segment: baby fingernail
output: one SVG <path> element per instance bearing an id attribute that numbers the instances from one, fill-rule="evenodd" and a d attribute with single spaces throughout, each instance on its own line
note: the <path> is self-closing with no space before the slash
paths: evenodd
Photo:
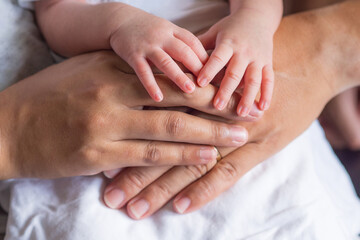
<path id="1" fill-rule="evenodd" d="M 160 93 L 156 93 L 154 97 L 155 101 L 159 102 L 163 100 L 163 95 Z"/>
<path id="2" fill-rule="evenodd" d="M 207 79 L 205 78 L 201 78 L 198 80 L 198 84 L 203 87 L 203 85 L 204 87 L 207 81 Z"/>
<path id="3" fill-rule="evenodd" d="M 185 197 L 184 197 L 180 199 L 175 202 L 174 205 L 175 209 L 177 212 L 182 214 L 183 213 L 188 209 L 191 203 L 191 200 L 189 198 Z"/>
<path id="4" fill-rule="evenodd" d="M 239 116 L 244 117 L 246 117 L 248 114 L 249 109 L 245 106 L 243 106 L 245 107 L 241 106 L 238 111 Z"/>
<path id="5" fill-rule="evenodd" d="M 225 101 L 218 98 L 215 103 L 215 107 L 219 110 L 223 110 L 225 107 Z"/>
<path id="6" fill-rule="evenodd" d="M 216 150 L 212 147 L 205 147 L 200 149 L 199 154 L 200 159 L 206 163 L 212 160 L 215 160 L 217 156 L 217 154 Z"/>
<path id="7" fill-rule="evenodd" d="M 122 190 L 114 188 L 108 188 L 110 189 L 106 190 L 104 198 L 104 202 L 105 202 L 107 206 L 113 209 L 117 209 L 121 207 L 122 203 L 123 202 L 125 197 L 125 193 Z"/>
<path id="8" fill-rule="evenodd" d="M 129 206 L 129 209 L 134 217 L 137 219 L 139 219 L 149 210 L 150 206 L 149 202 L 143 199 L 141 199 L 136 201 Z"/>
<path id="9" fill-rule="evenodd" d="M 189 81 L 188 80 L 185 84 L 185 89 L 190 92 L 193 92 L 195 88 L 195 84 L 193 82 Z"/>
<path id="10" fill-rule="evenodd" d="M 230 135 L 233 142 L 237 144 L 241 144 L 247 141 L 247 133 L 243 128 L 237 127 L 232 127 L 230 130 Z"/>

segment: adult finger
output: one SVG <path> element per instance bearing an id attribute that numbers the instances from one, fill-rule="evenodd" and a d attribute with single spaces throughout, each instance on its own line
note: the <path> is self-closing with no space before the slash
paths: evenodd
<path id="1" fill-rule="evenodd" d="M 205 49 L 199 39 L 193 34 L 187 30 L 182 28 L 178 30 L 180 31 L 174 33 L 174 37 L 175 37 L 180 40 L 187 44 L 195 53 L 203 64 L 207 61 L 208 57 L 209 57 Z"/>
<path id="2" fill-rule="evenodd" d="M 246 70 L 247 62 L 241 59 L 241 57 L 235 56 L 230 60 L 230 62 L 228 67 L 226 70 L 225 76 L 215 97 L 214 101 L 214 105 L 217 109 L 222 110 L 223 110 L 228 103 L 235 90 L 236 90 L 240 83 L 243 77 L 245 70 Z"/>
<path id="3" fill-rule="evenodd" d="M 175 38 L 164 46 L 164 50 L 169 54 L 169 56 L 176 60 L 180 62 L 188 69 L 194 74 L 197 75 L 203 66 L 202 62 L 200 61 L 198 57 L 192 49 L 187 45 L 183 42 L 178 39 Z"/>
<path id="4" fill-rule="evenodd" d="M 152 99 L 158 102 L 162 101 L 163 97 L 163 94 L 155 80 L 154 75 L 151 68 L 145 58 L 141 57 L 139 57 L 134 60 L 128 62 L 130 63 L 146 90 L 148 92 Z"/>
<path id="5" fill-rule="evenodd" d="M 103 172 L 104 176 L 110 179 L 111 179 L 118 175 L 123 169 L 124 168 L 117 168 L 119 169 L 114 169 L 105 171 Z"/>
<path id="6" fill-rule="evenodd" d="M 220 146 L 232 146 L 237 147 L 243 145 L 247 140 L 247 132 L 244 127 L 236 125 L 227 124 L 220 122 L 204 119 L 181 112 L 157 110 L 150 110 L 146 111 L 132 110 L 132 116 L 128 123 L 125 123 L 125 132 L 123 133 L 126 139 L 147 139 L 176 142 L 184 142 L 198 144 L 206 144 Z M 131 119 L 136 119 L 136 121 L 131 121 Z"/>
<path id="7" fill-rule="evenodd" d="M 114 209 L 119 209 L 124 206 L 127 202 L 139 193 L 145 188 L 171 168 L 170 166 L 164 166 L 162 167 L 143 167 L 127 168 L 117 175 L 115 179 L 105 188 L 104 195 L 104 201 L 107 206 Z"/>
<path id="8" fill-rule="evenodd" d="M 225 44 L 219 44 L 211 54 L 209 59 L 200 72 L 199 76 L 198 77 L 198 84 L 203 87 L 207 85 L 209 82 L 213 80 L 216 75 L 228 62 L 232 56 L 233 54 L 233 50 L 229 45 Z"/>
<path id="9" fill-rule="evenodd" d="M 165 52 L 161 49 L 158 49 L 148 56 L 148 57 L 156 67 L 172 80 L 178 87 L 184 91 L 184 92 L 189 93 L 193 92 L 195 88 L 195 85 L 180 68 L 170 56 Z"/>
<path id="10" fill-rule="evenodd" d="M 262 74 L 262 68 L 257 64 L 253 62 L 252 61 L 247 68 L 244 78 L 244 92 L 241 100 L 238 107 L 237 111 L 240 116 L 244 117 L 248 115 L 251 107 L 254 102 L 257 95 L 260 89 Z"/>
<path id="11" fill-rule="evenodd" d="M 249 144 L 233 152 L 217 163 L 213 169 L 206 175 L 186 188 L 176 196 L 173 202 L 174 210 L 179 213 L 186 213 L 194 211 L 200 208 L 207 203 L 212 200 L 232 186 L 239 178 L 263 160 L 269 155 L 269 149 L 264 149 L 255 144 Z"/>
<path id="12" fill-rule="evenodd" d="M 274 73 L 273 69 L 271 65 L 266 65 L 262 70 L 262 77 L 261 90 L 260 104 L 260 109 L 264 111 L 269 109 L 273 91 L 274 85 Z"/>
<path id="13" fill-rule="evenodd" d="M 185 187 L 187 186 L 204 175 L 215 165 L 216 161 L 212 161 L 211 163 L 204 165 L 181 166 L 172 168 L 167 172 L 160 177 L 155 181 L 145 188 L 134 198 L 128 203 L 127 207 L 127 211 L 129 216 L 135 219 L 141 219 L 147 217 L 151 215 L 158 210 L 163 206 L 172 198 Z"/>
<path id="14" fill-rule="evenodd" d="M 105 171 L 122 167 L 139 166 L 164 166 L 183 165 L 204 164 L 216 159 L 217 153 L 213 146 L 195 145 L 184 143 L 179 143 L 155 141 L 135 140 L 124 140 L 122 141 L 116 141 L 109 144 L 104 152 L 100 152 L 101 156 L 101 161 L 96 162 L 98 169 L 102 169 Z M 88 153 L 93 155 L 93 152 Z"/>

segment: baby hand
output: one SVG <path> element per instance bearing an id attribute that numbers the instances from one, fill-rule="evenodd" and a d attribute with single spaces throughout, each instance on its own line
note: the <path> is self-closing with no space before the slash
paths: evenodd
<path id="1" fill-rule="evenodd" d="M 272 65 L 273 37 L 273 32 L 268 30 L 264 20 L 259 15 L 249 11 L 240 11 L 225 18 L 218 22 L 199 38 L 206 49 L 214 49 L 209 59 L 198 75 L 198 84 L 201 86 L 206 86 L 224 66 L 227 66 L 226 72 L 219 89 L 214 99 L 214 105 L 217 109 L 221 110 L 225 108 L 233 92 L 240 87 L 244 87 L 243 96 L 237 108 L 238 115 L 246 117 L 261 87 L 261 96 L 258 107 L 262 110 L 267 110 L 270 104 L 274 83 L 274 75 Z"/>
<path id="2" fill-rule="evenodd" d="M 175 60 L 181 63 L 194 74 L 198 75 L 201 69 L 208 58 L 208 56 L 204 48 L 198 38 L 188 31 L 173 24 L 166 20 L 129 6 L 130 11 L 128 19 L 124 21 L 111 35 L 110 42 L 112 49 L 132 67 L 147 91 L 154 100 L 159 102 L 163 99 L 163 95 L 155 79 L 148 61 L 152 62 L 156 67 L 166 75 L 178 86 L 185 92 L 190 93 L 194 91 L 195 85 L 178 66 Z"/>

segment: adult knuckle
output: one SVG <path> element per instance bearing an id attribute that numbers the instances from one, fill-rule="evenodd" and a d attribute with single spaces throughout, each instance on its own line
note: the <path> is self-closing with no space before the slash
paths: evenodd
<path id="1" fill-rule="evenodd" d="M 152 141 L 147 144 L 147 145 L 144 152 L 144 162 L 150 164 L 155 164 L 159 162 L 161 158 L 161 152 L 159 148 L 157 143 L 153 141 Z"/>
<path id="2" fill-rule="evenodd" d="M 178 113 L 169 113 L 167 117 L 165 119 L 165 129 L 167 134 L 171 136 L 178 136 L 182 133 L 186 126 L 185 122 L 181 115 Z"/>
<path id="3" fill-rule="evenodd" d="M 229 129 L 224 126 L 221 124 L 212 123 L 211 127 L 211 131 L 213 133 L 211 134 L 213 138 L 213 142 L 217 142 L 217 140 L 225 138 L 229 133 Z"/>
<path id="4" fill-rule="evenodd" d="M 126 179 L 128 187 L 129 186 L 131 186 L 132 189 L 136 188 L 138 189 L 142 189 L 147 185 L 148 181 L 148 177 L 140 170 L 133 169 L 131 172 L 129 172 L 125 179 Z"/>
<path id="5" fill-rule="evenodd" d="M 237 167 L 232 163 L 228 161 L 221 161 L 217 164 L 217 168 L 216 168 L 219 175 L 220 176 L 221 176 L 224 181 L 232 181 L 237 177 L 238 173 Z"/>
<path id="6" fill-rule="evenodd" d="M 185 169 L 191 174 L 194 179 L 197 179 L 201 177 L 206 174 L 209 170 L 209 169 L 208 165 L 202 164 L 200 165 L 195 165 L 185 166 Z"/>
<path id="7" fill-rule="evenodd" d="M 102 151 L 99 151 L 99 149 L 92 147 L 88 146 L 84 146 L 86 147 L 83 147 L 79 150 L 77 159 L 79 159 L 84 165 L 91 166 L 97 168 L 101 165 Z"/>
<path id="8" fill-rule="evenodd" d="M 109 51 L 99 51 L 91 54 L 91 60 L 98 64 L 101 63 L 108 63 L 112 60 L 113 60 L 114 55 L 115 54 Z"/>
<path id="9" fill-rule="evenodd" d="M 204 181 L 200 181 L 197 186 L 197 197 L 201 200 L 205 201 L 212 198 L 216 191 L 215 186 L 208 181 L 206 180 L 202 180 Z"/>
<path id="10" fill-rule="evenodd" d="M 162 182 L 164 181 L 160 182 L 159 182 L 151 186 L 151 187 L 150 191 L 158 197 L 161 196 L 164 198 L 168 197 L 173 195 L 172 186 L 171 186 L 166 182 Z"/>

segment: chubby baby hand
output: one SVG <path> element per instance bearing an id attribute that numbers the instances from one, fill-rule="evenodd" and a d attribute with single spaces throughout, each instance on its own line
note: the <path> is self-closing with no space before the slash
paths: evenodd
<path id="1" fill-rule="evenodd" d="M 164 19 L 160 18 L 136 8 L 129 7 L 129 11 L 132 11 L 127 20 L 123 22 L 111 35 L 110 42 L 112 49 L 132 67 L 149 94 L 155 101 L 162 101 L 163 95 L 155 79 L 151 68 L 149 62 L 153 64 L 166 75 L 180 88 L 185 92 L 190 93 L 194 91 L 195 85 L 179 67 L 175 60 L 181 63 L 197 77 L 208 57 L 207 53 L 198 38 L 188 31 L 175 25 Z"/>
<path id="2" fill-rule="evenodd" d="M 241 11 L 226 17 L 214 25 L 205 33 L 198 37 L 206 49 L 214 49 L 209 59 L 198 75 L 198 85 L 205 86 L 212 81 L 217 73 L 226 66 L 225 75 L 221 82 L 219 90 L 214 99 L 214 105 L 217 109 L 221 110 L 225 108 L 232 94 L 237 90 L 243 89 L 243 94 L 237 109 L 237 114 L 243 117 L 247 116 L 254 101 L 260 89 L 261 95 L 258 107 L 262 110 L 267 110 L 270 105 L 274 83 L 274 74 L 272 66 L 273 38 L 274 33 L 267 28 L 266 21 L 250 11 Z"/>

